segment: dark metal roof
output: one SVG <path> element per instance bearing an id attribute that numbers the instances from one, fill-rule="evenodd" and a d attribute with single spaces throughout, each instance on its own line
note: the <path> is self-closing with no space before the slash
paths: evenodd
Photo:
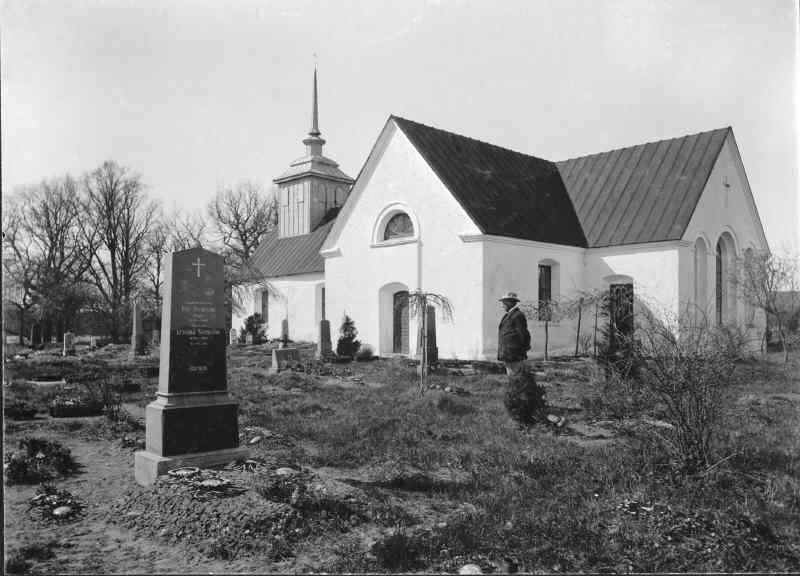
<path id="1" fill-rule="evenodd" d="M 319 252 L 335 219 L 331 219 L 308 234 L 283 238 L 279 238 L 277 228 L 269 232 L 256 250 L 249 262 L 251 266 L 257 268 L 265 277 L 277 277 L 320 272 L 324 272 L 324 261 Z"/>
<path id="2" fill-rule="evenodd" d="M 558 162 L 556 164 L 574 205 L 589 247 L 599 247 L 680 239 L 685 231 L 730 128 L 724 128 L 677 138 L 659 141 Z"/>
<path id="3" fill-rule="evenodd" d="M 397 124 L 483 233 L 565 245 L 586 246 L 586 241 L 579 221 L 556 165 L 552 162 L 411 121 L 395 116 L 391 116 Z"/>

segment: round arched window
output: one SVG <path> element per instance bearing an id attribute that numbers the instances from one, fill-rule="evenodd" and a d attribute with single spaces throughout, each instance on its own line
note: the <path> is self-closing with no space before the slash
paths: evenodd
<path id="1" fill-rule="evenodd" d="M 384 229 L 383 240 L 389 240 L 397 238 L 410 237 L 414 236 L 414 231 L 412 222 L 408 214 L 401 212 L 392 216 L 388 221 Z"/>

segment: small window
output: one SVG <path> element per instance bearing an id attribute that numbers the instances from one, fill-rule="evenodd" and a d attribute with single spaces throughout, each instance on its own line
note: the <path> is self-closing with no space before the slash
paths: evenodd
<path id="1" fill-rule="evenodd" d="M 383 236 L 383 240 L 389 240 L 397 238 L 409 237 L 413 236 L 414 232 L 412 221 L 407 214 L 400 212 L 390 218 L 385 227 Z"/>
<path id="2" fill-rule="evenodd" d="M 541 321 L 549 320 L 551 315 L 550 312 L 550 303 L 552 299 L 552 269 L 551 265 L 545 264 L 539 264 L 538 300 L 539 302 L 538 319 Z"/>

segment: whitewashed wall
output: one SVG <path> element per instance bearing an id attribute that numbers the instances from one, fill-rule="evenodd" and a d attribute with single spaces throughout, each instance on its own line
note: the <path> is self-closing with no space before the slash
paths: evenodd
<path id="1" fill-rule="evenodd" d="M 737 258 L 743 258 L 745 248 L 751 248 L 757 251 L 768 249 L 749 185 L 733 137 L 729 134 L 713 169 L 683 237 L 688 247 L 681 255 L 687 263 L 681 276 L 681 291 L 685 298 L 704 309 L 710 318 L 714 318 L 716 254 L 716 245 L 721 235 L 726 232 L 732 236 L 735 246 Z M 706 302 L 696 302 L 694 297 L 695 271 L 694 263 L 696 238 L 703 238 L 706 245 Z M 751 320 L 746 313 L 745 303 L 739 296 L 736 308 L 737 323 L 750 326 L 751 339 L 758 341 L 765 327 L 765 317 L 759 313 Z"/>
<path id="2" fill-rule="evenodd" d="M 277 297 L 271 295 L 269 299 L 269 319 L 267 333 L 267 338 L 279 338 L 281 334 L 281 320 L 288 317 L 289 323 L 289 336 L 292 340 L 317 342 L 318 336 L 318 326 L 321 319 L 321 296 L 319 287 L 324 284 L 322 273 L 315 273 L 274 278 L 269 281 L 279 294 Z M 242 328 L 245 318 L 254 313 L 261 313 L 261 299 L 260 290 L 249 288 L 245 297 L 246 309 L 238 314 L 234 313 L 232 326 L 238 330 Z"/>
<path id="3" fill-rule="evenodd" d="M 355 320 L 361 342 L 370 344 L 382 355 L 391 354 L 391 326 L 381 319 L 381 289 L 392 284 L 391 290 L 384 290 L 383 306 L 385 315 L 391 291 L 402 285 L 412 291 L 420 288 L 445 295 L 451 300 L 455 312 L 453 324 L 445 324 L 437 314 L 437 343 L 441 357 L 476 358 L 482 351 L 482 249 L 478 243 L 464 243 L 458 236 L 462 234 L 478 234 L 478 229 L 402 132 L 390 121 L 381 135 L 324 248 L 328 315 L 334 332 L 345 312 Z M 414 222 L 417 237 L 411 241 L 383 245 L 374 241 L 379 219 L 393 207 L 409 212 Z M 415 353 L 417 329 L 413 317 L 410 323 L 410 352 Z"/>
<path id="4" fill-rule="evenodd" d="M 484 237 L 480 242 L 484 250 L 483 338 L 484 342 L 483 359 L 496 359 L 498 326 L 504 312 L 502 305 L 498 300 L 505 292 L 515 291 L 523 302 L 537 303 L 538 298 L 538 264 L 544 260 L 557 263 L 558 272 L 552 271 L 553 298 L 569 298 L 584 287 L 583 255 L 586 249 L 497 237 Z M 549 354 L 574 353 L 575 337 L 575 321 L 567 319 L 549 323 Z M 541 357 L 544 353 L 545 328 L 543 322 L 529 318 L 528 326 L 532 336 L 532 348 L 528 357 Z"/>

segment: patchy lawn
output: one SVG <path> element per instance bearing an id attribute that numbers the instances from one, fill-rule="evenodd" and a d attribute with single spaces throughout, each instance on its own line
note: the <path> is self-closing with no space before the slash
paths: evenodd
<path id="1" fill-rule="evenodd" d="M 456 571 L 466 563 L 477 564 L 484 571 L 783 571 L 800 569 L 800 362 L 781 365 L 778 355 L 738 365 L 739 382 L 728 394 L 719 452 L 724 459 L 701 476 L 685 478 L 671 466 L 655 441 L 661 425 L 657 406 L 622 415 L 601 385 L 602 372 L 589 360 L 536 363 L 539 380 L 545 384 L 552 413 L 567 419 L 563 428 L 539 426 L 523 431 L 508 416 L 503 405 L 505 377 L 462 367 L 431 375 L 432 388 L 421 395 L 413 366 L 402 360 L 301 367 L 303 371 L 268 374 L 270 359 L 261 346 L 232 348 L 229 363 L 229 389 L 240 403 L 241 442 L 251 448 L 251 461 L 220 470 L 166 477 L 148 490 L 133 481 L 133 452 L 143 443 L 143 407 L 153 396 L 157 380 L 152 357 L 128 363 L 125 349 L 106 351 L 55 366 L 44 355 L 12 363 L 18 380 L 37 380 L 37 362 L 49 380 L 64 376 L 66 384 L 4 386 L 4 403 L 23 401 L 40 408 L 33 419 L 5 419 L 6 451 L 16 451 L 20 439 L 34 437 L 57 441 L 69 448 L 81 469 L 51 482 L 85 505 L 80 515 L 63 522 L 48 520 L 28 506 L 37 485 L 5 486 L 7 570 L 42 572 L 339 572 Z M 102 360 L 112 373 L 140 385 L 127 387 L 121 398 L 127 417 L 51 418 L 47 406 L 56 395 L 78 390 L 92 367 Z"/>

